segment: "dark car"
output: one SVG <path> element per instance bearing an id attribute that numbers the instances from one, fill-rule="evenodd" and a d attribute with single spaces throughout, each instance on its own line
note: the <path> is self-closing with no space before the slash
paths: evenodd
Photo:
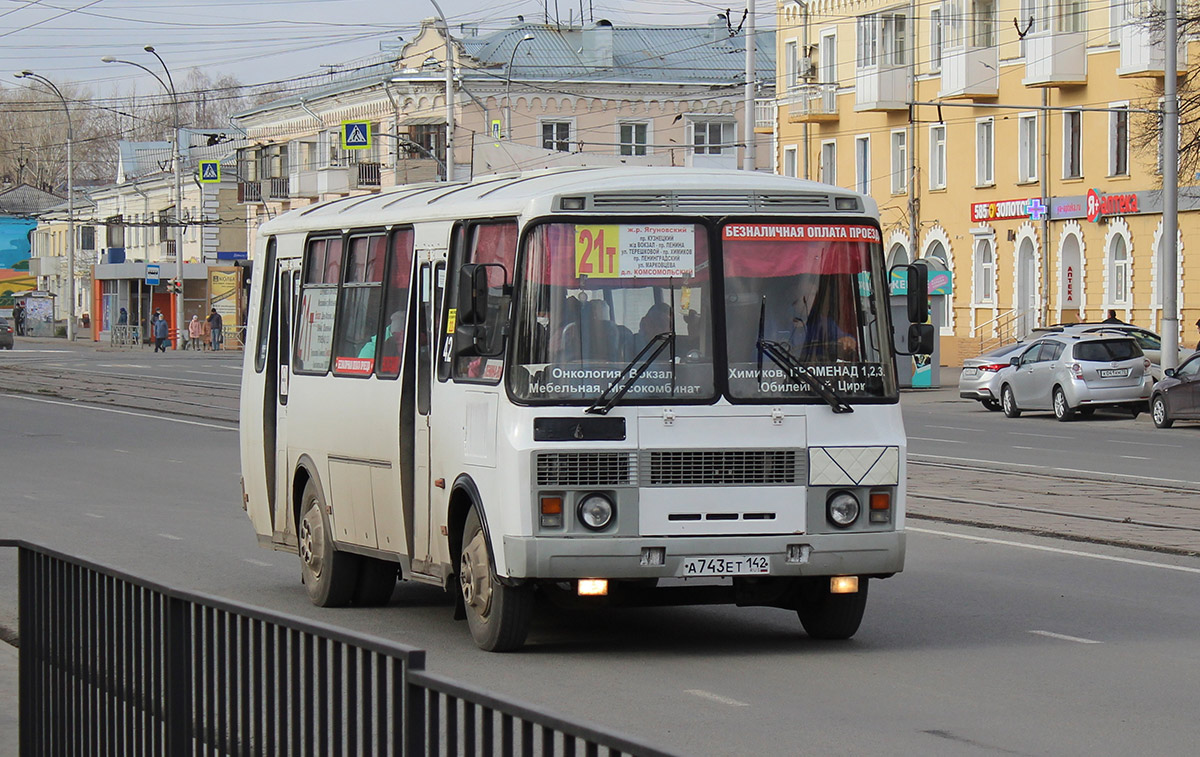
<path id="1" fill-rule="evenodd" d="M 1200 419 L 1200 353 L 1196 353 L 1186 360 L 1176 370 L 1168 369 L 1164 370 L 1164 378 L 1155 385 L 1151 399 L 1151 415 L 1157 428 L 1170 428 L 1177 419 Z"/>
<path id="2" fill-rule="evenodd" d="M 11 324 L 7 319 L 0 317 L 0 349 L 13 349 L 14 345 L 14 330 Z"/>

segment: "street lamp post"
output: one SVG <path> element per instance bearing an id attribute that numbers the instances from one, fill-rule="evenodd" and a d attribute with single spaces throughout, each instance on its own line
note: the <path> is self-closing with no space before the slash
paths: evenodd
<path id="1" fill-rule="evenodd" d="M 121 63 L 136 67 L 152 75 L 171 97 L 173 108 L 173 145 L 172 166 L 174 178 L 175 211 L 176 215 L 174 226 L 176 269 L 176 279 L 179 289 L 174 295 L 176 332 L 175 347 L 180 348 L 182 331 L 184 326 L 183 289 L 184 276 L 183 270 L 182 181 L 182 158 L 180 142 L 179 102 L 170 71 L 163 59 L 150 44 L 142 48 L 153 55 L 160 63 L 166 76 L 166 81 L 149 67 L 136 62 L 105 56 L 101 61 L 105 63 Z"/>
<path id="2" fill-rule="evenodd" d="M 68 215 L 68 300 L 66 324 L 68 341 L 73 341 L 75 337 L 74 312 L 75 308 L 75 259 L 76 253 L 74 208 L 73 165 L 72 145 L 73 141 L 73 124 L 66 99 L 58 87 L 45 77 L 24 69 L 15 76 L 21 79 L 31 79 L 48 87 L 61 101 L 67 121 L 66 159 Z"/>
<path id="3" fill-rule="evenodd" d="M 454 163 L 454 133 L 455 129 L 453 97 L 454 93 L 453 74 L 453 52 L 450 31 L 445 15 L 436 0 L 430 0 L 438 14 L 442 23 L 445 40 L 445 103 L 447 127 L 445 157 L 446 181 L 453 181 Z"/>
<path id="4" fill-rule="evenodd" d="M 521 43 L 527 41 L 532 41 L 535 35 L 529 34 L 525 34 L 522 38 L 515 43 L 510 57 L 510 61 L 506 73 L 505 106 L 505 138 L 511 140 L 511 102 L 510 98 L 511 84 L 512 79 L 511 72 L 515 59 L 515 55 Z"/>

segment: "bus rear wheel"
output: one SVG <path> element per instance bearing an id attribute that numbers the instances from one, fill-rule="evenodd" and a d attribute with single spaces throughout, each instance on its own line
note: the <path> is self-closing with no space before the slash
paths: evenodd
<path id="1" fill-rule="evenodd" d="M 459 568 L 459 583 L 468 623 L 474 641 L 482 650 L 498 652 L 513 651 L 523 646 L 528 632 L 533 606 L 532 586 L 507 586 L 499 582 L 496 576 L 482 523 L 477 510 L 473 507 L 465 520 L 462 536 L 462 551 Z"/>
<path id="2" fill-rule="evenodd" d="M 357 556 L 335 550 L 330 525 L 324 511 L 324 506 L 318 485 L 310 479 L 305 486 L 302 497 L 298 536 L 303 582 L 313 604 L 324 607 L 338 607 L 348 605 L 353 601 L 357 585 L 359 564 Z"/>
<path id="3" fill-rule="evenodd" d="M 801 603 L 796 612 L 804 629 L 811 638 L 826 640 L 842 640 L 850 638 L 857 632 L 864 614 L 867 598 L 868 578 L 860 578 L 858 592 L 847 594 L 834 594 L 830 592 L 830 578 L 823 577 L 810 580 L 801 592 Z"/>

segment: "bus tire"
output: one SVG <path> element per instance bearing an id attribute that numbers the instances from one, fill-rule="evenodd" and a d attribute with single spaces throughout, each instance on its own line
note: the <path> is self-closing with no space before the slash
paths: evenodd
<path id="1" fill-rule="evenodd" d="M 533 603 L 532 586 L 507 586 L 497 581 L 486 536 L 477 509 L 473 506 L 468 514 L 463 527 L 459 568 L 459 583 L 468 623 L 474 642 L 483 650 L 497 652 L 515 651 L 523 646 L 530 625 Z"/>
<path id="2" fill-rule="evenodd" d="M 314 479 L 309 479 L 304 488 L 301 503 L 301 515 L 297 529 L 303 581 L 311 601 L 317 606 L 326 607 L 346 606 L 354 600 L 359 571 L 359 558 L 355 555 L 337 551 L 334 547 L 331 528 L 326 514 L 319 486 Z"/>
<path id="3" fill-rule="evenodd" d="M 831 594 L 829 588 L 829 577 L 820 577 L 810 582 L 801 593 L 801 603 L 796 612 L 804 629 L 810 638 L 825 640 L 847 640 L 857 632 L 864 614 L 867 598 L 869 578 L 860 578 L 858 592 L 850 594 Z"/>
<path id="4" fill-rule="evenodd" d="M 394 591 L 397 580 L 399 567 L 397 563 L 388 560 L 366 557 L 360 557 L 359 573 L 354 596 L 354 605 L 366 607 L 376 607 L 388 604 Z"/>

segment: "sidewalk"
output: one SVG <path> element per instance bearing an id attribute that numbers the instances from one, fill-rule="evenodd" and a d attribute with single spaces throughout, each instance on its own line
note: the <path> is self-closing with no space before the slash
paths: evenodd
<path id="1" fill-rule="evenodd" d="M 79 337 L 73 342 L 64 338 L 46 337 L 31 337 L 23 336 L 16 338 L 12 354 L 18 353 L 23 350 L 40 350 L 53 349 L 127 354 L 138 355 L 143 354 L 154 355 L 153 345 L 149 344 L 133 346 L 114 346 L 105 338 L 95 342 L 90 338 Z M 187 355 L 200 354 L 216 356 L 228 354 L 242 356 L 242 348 L 228 347 L 221 350 L 183 350 L 169 349 L 168 353 Z"/>

